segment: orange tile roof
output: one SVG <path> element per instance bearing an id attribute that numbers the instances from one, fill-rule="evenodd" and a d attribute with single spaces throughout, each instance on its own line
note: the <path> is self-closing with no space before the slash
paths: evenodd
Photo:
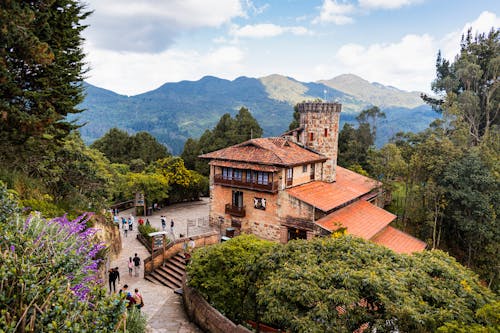
<path id="1" fill-rule="evenodd" d="M 287 193 L 292 196 L 325 212 L 327 212 L 345 203 L 355 199 L 364 193 L 355 192 L 347 188 L 343 188 L 336 183 L 329 183 L 321 181 L 314 181 L 308 183 L 287 189 L 286 190 Z"/>
<path id="2" fill-rule="evenodd" d="M 342 227 L 346 228 L 348 234 L 349 234 L 369 240 L 378 233 L 396 218 L 397 216 L 364 200 L 359 200 L 324 217 L 315 222 L 325 229 L 330 231 L 334 231 Z"/>
<path id="3" fill-rule="evenodd" d="M 236 145 L 198 156 L 201 158 L 224 160 L 262 164 L 270 165 L 289 166 L 318 162 L 323 162 L 327 160 L 326 156 L 314 152 L 286 139 L 277 137 L 261 138 L 249 140 Z"/>
<path id="4" fill-rule="evenodd" d="M 276 167 L 268 165 L 255 164 L 242 162 L 224 161 L 220 160 L 213 160 L 208 164 L 212 165 L 224 167 L 228 167 L 242 169 L 248 169 L 262 171 L 270 172 L 274 172 L 278 170 Z"/>
<path id="5" fill-rule="evenodd" d="M 337 174 L 335 183 L 330 183 L 319 181 L 315 181 L 291 188 L 287 189 L 286 192 L 294 197 L 311 205 L 325 212 L 329 211 L 348 202 L 360 197 L 378 187 L 382 184 L 377 181 L 341 167 L 337 166 Z"/>
<path id="6" fill-rule="evenodd" d="M 339 166 L 336 166 L 336 183 L 343 188 L 351 190 L 355 192 L 366 193 L 377 187 L 382 186 L 382 183 L 378 181 L 368 177 L 364 176 L 352 171 Z"/>
<path id="7" fill-rule="evenodd" d="M 390 226 L 388 226 L 380 232 L 374 237 L 371 240 L 376 243 L 387 247 L 398 253 L 403 253 L 410 254 L 416 252 L 423 251 L 426 247 L 426 243 L 404 232 Z"/>

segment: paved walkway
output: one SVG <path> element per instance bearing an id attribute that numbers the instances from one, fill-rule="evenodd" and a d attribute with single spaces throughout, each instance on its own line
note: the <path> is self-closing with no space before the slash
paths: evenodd
<path id="1" fill-rule="evenodd" d="M 172 289 L 146 281 L 143 277 L 144 276 L 142 260 L 150 255 L 147 249 L 136 239 L 138 218 L 134 216 L 135 220 L 133 232 L 129 230 L 126 238 L 122 228 L 122 250 L 119 256 L 111 261 L 110 267 L 119 267 L 121 280 L 117 287 L 117 291 L 126 283 L 132 293 L 136 287 L 142 293 L 145 305 L 142 309 L 148 319 L 147 332 L 156 333 L 168 333 L 172 332 L 179 333 L 201 332 L 196 325 L 190 322 L 184 311 L 181 297 L 174 293 Z M 193 226 L 192 222 L 188 227 L 188 220 L 194 220 L 199 218 L 208 217 L 208 199 L 204 197 L 203 201 L 175 204 L 164 208 L 147 217 L 152 225 L 162 231 L 160 219 L 162 215 L 166 216 L 167 222 L 167 231 L 170 231 L 170 220 L 174 218 L 174 232 L 176 237 L 189 231 L 189 236 L 211 230 L 200 222 L 200 226 Z M 128 264 L 129 257 L 133 257 L 136 252 L 141 259 L 141 271 L 138 277 L 128 274 Z M 119 216 L 129 217 L 134 210 L 130 209 L 119 213 Z"/>

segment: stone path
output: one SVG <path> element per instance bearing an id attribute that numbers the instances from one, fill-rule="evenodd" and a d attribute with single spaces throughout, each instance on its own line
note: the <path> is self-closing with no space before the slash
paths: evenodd
<path id="1" fill-rule="evenodd" d="M 119 267 L 121 280 L 117 287 L 117 291 L 125 284 L 129 285 L 129 290 L 133 292 L 134 288 L 138 288 L 144 299 L 145 306 L 141 309 L 148 319 L 147 332 L 156 333 L 168 333 L 172 332 L 179 333 L 201 332 L 196 325 L 190 322 L 184 311 L 181 297 L 174 293 L 172 289 L 149 282 L 144 279 L 142 260 L 150 255 L 147 250 L 136 238 L 137 232 L 137 217 L 135 217 L 134 230 L 128 231 L 126 238 L 122 228 L 122 250 L 119 256 L 111 261 L 110 267 Z M 170 220 L 174 219 L 174 228 L 175 238 L 182 234 L 186 235 L 186 230 L 189 229 L 189 235 L 193 235 L 208 231 L 211 228 L 204 226 L 188 226 L 188 220 L 194 220 L 199 218 L 208 217 L 208 199 L 203 197 L 203 201 L 175 204 L 158 211 L 148 218 L 152 226 L 162 231 L 160 219 L 162 214 L 167 218 L 167 231 L 170 231 Z M 141 259 L 141 271 L 138 277 L 129 275 L 127 265 L 129 257 L 133 257 L 136 252 Z M 119 213 L 120 216 L 128 217 L 134 210 L 130 209 Z"/>

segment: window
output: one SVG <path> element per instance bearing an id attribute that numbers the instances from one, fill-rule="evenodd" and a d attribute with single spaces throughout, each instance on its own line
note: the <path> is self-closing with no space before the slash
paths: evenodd
<path id="1" fill-rule="evenodd" d="M 254 208 L 262 210 L 265 210 L 266 208 L 266 199 L 264 198 L 260 198 L 254 197 Z"/>
<path id="2" fill-rule="evenodd" d="M 303 165 L 302 172 L 305 173 L 307 172 L 308 166 L 309 165 Z"/>
<path id="3" fill-rule="evenodd" d="M 243 207 L 243 192 L 239 191 L 232 191 L 232 205 L 239 208 Z"/>
<path id="4" fill-rule="evenodd" d="M 266 172 L 257 172 L 257 183 L 260 184 L 264 185 L 268 185 L 269 181 L 269 174 Z"/>
<path id="5" fill-rule="evenodd" d="M 233 172 L 233 179 L 236 180 L 241 181 L 242 179 L 242 170 L 238 169 L 234 169 Z"/>
<path id="6" fill-rule="evenodd" d="M 310 132 L 309 135 L 309 141 L 313 141 L 314 139 L 314 133 Z"/>
<path id="7" fill-rule="evenodd" d="M 327 137 L 328 135 L 328 130 L 326 127 L 324 130 L 324 137 Z"/>
<path id="8" fill-rule="evenodd" d="M 253 183 L 253 174 L 251 170 L 246 170 L 246 182 L 249 183 Z"/>
<path id="9" fill-rule="evenodd" d="M 293 168 L 288 168 L 287 171 L 287 180 L 292 180 L 293 178 Z"/>
<path id="10" fill-rule="evenodd" d="M 232 178 L 232 168 L 227 168 L 223 167 L 222 170 L 222 178 L 226 180 L 231 180 Z"/>

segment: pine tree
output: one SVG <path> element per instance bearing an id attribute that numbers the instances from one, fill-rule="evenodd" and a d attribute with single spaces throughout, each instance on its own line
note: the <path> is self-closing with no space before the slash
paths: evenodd
<path id="1" fill-rule="evenodd" d="M 81 22 L 90 14 L 79 1 L 66 0 L 14 1 L 4 0 L 0 4 L 0 138 L 4 144 L 21 146 L 30 138 L 49 142 L 66 137 L 77 125 L 66 120 L 66 115 L 81 112 L 76 106 L 83 100 L 83 89 L 81 85 L 85 72 L 84 55 L 81 45 L 83 40 L 80 34 L 85 27 Z"/>

